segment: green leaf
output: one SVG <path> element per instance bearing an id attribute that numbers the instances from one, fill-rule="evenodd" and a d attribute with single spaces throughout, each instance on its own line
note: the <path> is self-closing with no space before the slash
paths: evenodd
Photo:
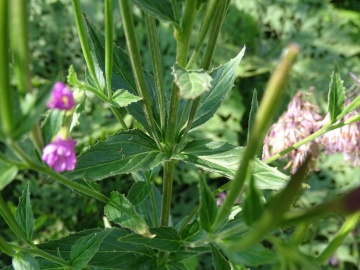
<path id="1" fill-rule="evenodd" d="M 176 63 L 173 68 L 174 81 L 179 88 L 180 92 L 180 96 L 185 99 L 194 99 L 210 89 L 211 85 L 212 77 L 204 70 L 186 70 Z"/>
<path id="2" fill-rule="evenodd" d="M 127 197 L 131 204 L 135 205 L 136 206 L 138 205 L 148 197 L 151 191 L 151 187 L 150 183 L 146 182 L 136 182 L 131 188 L 129 192 Z"/>
<path id="3" fill-rule="evenodd" d="M 79 87 L 80 83 L 80 81 L 79 81 L 76 73 L 74 69 L 73 65 L 70 65 L 68 72 L 67 81 L 72 87 Z"/>
<path id="4" fill-rule="evenodd" d="M 161 152 L 154 141 L 148 136 L 139 130 L 135 129 L 121 132 L 109 137 L 104 141 L 99 142 L 88 149 L 78 157 L 78 161 L 75 170 L 64 174 L 71 179 L 81 178 L 87 180 L 100 180 L 112 175 L 134 172 L 140 170 L 148 170 L 158 165 L 167 159 L 165 153 Z"/>
<path id="5" fill-rule="evenodd" d="M 203 178 L 201 178 L 199 184 L 200 196 L 200 200 L 199 221 L 201 226 L 205 231 L 210 232 L 211 232 L 211 228 L 217 214 L 217 208 L 216 201 L 211 191 Z"/>
<path id="6" fill-rule="evenodd" d="M 260 244 L 257 244 L 249 248 L 242 252 L 234 252 L 228 251 L 225 246 L 222 250 L 224 251 L 224 252 L 233 263 L 243 265 L 255 267 L 257 266 L 269 264 L 273 264 L 277 262 L 278 258 L 275 253 L 271 252 L 270 250 L 265 248 Z M 241 239 L 236 239 L 236 241 L 241 241 Z"/>
<path id="7" fill-rule="evenodd" d="M 30 254 L 21 252 L 19 253 L 17 253 L 13 258 L 12 263 L 14 270 L 40 270 L 40 267 L 38 263 Z"/>
<path id="8" fill-rule="evenodd" d="M 262 195 L 260 191 L 256 188 L 254 177 L 251 177 L 249 184 L 247 187 L 246 192 L 246 197 L 244 201 L 243 209 L 242 213 L 245 223 L 250 226 L 251 225 L 259 219 L 259 218 L 262 214 L 264 209 L 264 205 L 262 199 Z"/>
<path id="9" fill-rule="evenodd" d="M 80 270 L 84 268 L 88 263 L 91 259 L 98 251 L 101 243 L 108 234 L 112 231 L 110 228 L 99 233 L 93 233 L 95 234 L 85 236 L 79 239 L 72 247 L 70 253 L 70 259 L 71 269 Z"/>
<path id="10" fill-rule="evenodd" d="M 156 237 L 152 238 L 144 237 L 140 235 L 136 234 L 128 235 L 119 239 L 120 242 L 129 243 L 142 244 L 155 249 L 162 250 L 160 251 L 175 252 L 180 249 L 180 237 L 175 229 L 171 227 L 159 227 L 150 229 L 150 232 Z"/>
<path id="11" fill-rule="evenodd" d="M 337 64 L 335 62 L 333 72 L 332 72 L 328 95 L 328 111 L 330 115 L 331 121 L 331 123 L 333 123 L 337 120 L 337 116 L 343 111 L 345 103 L 345 89 L 343 85 L 343 81 L 341 79 Z"/>
<path id="12" fill-rule="evenodd" d="M 34 218 L 30 203 L 30 197 L 29 184 L 28 182 L 25 188 L 22 193 L 22 195 L 19 200 L 19 204 L 17 209 L 16 212 L 16 220 L 18 224 L 30 242 L 32 239 L 33 232 L 34 226 Z"/>
<path id="13" fill-rule="evenodd" d="M 176 23 L 171 3 L 167 0 L 133 0 L 138 6 L 140 8 L 151 15 L 159 19 L 165 20 L 171 22 Z"/>
<path id="14" fill-rule="evenodd" d="M 62 111 L 60 110 L 53 110 L 49 111 L 44 120 L 41 127 L 41 130 L 45 145 L 46 144 L 48 144 L 58 133 L 61 128 L 63 123 L 64 115 Z"/>
<path id="15" fill-rule="evenodd" d="M 18 170 L 16 166 L 12 165 L 7 163 L 2 160 L 0 160 L 0 190 L 1 190 L 14 180 L 18 172 Z"/>
<path id="16" fill-rule="evenodd" d="M 112 100 L 111 100 L 117 108 L 125 107 L 134 102 L 141 100 L 141 97 L 131 94 L 128 91 L 124 90 L 118 90 L 113 93 Z"/>
<path id="17" fill-rule="evenodd" d="M 210 244 L 212 256 L 212 259 L 214 267 L 215 270 L 230 270 L 231 268 L 230 264 L 229 263 L 221 253 L 218 248 L 217 248 L 212 244 Z"/>
<path id="18" fill-rule="evenodd" d="M 210 73 L 210 75 L 212 78 L 211 87 L 209 91 L 205 92 L 201 100 L 201 104 L 197 112 L 193 123 L 192 128 L 199 126 L 209 120 L 215 113 L 219 108 L 223 101 L 226 95 L 231 89 L 233 86 L 236 75 L 236 71 L 243 56 L 245 51 L 245 46 L 238 55 L 227 63 L 217 68 Z"/>
<path id="19" fill-rule="evenodd" d="M 181 232 L 181 237 L 182 241 L 189 242 L 194 242 L 199 240 L 205 236 L 206 235 L 205 231 L 201 229 L 200 223 L 196 220 L 195 219 L 192 223 L 188 223 Z"/>
<path id="20" fill-rule="evenodd" d="M 152 269 L 144 267 L 155 261 L 153 257 L 153 251 L 147 247 L 141 244 L 123 243 L 116 241 L 120 238 L 129 234 L 129 230 L 114 227 L 101 243 L 98 251 L 90 261 L 88 264 L 89 269 L 105 270 L 114 269 L 120 270 L 137 269 Z M 108 231 L 108 229 L 90 229 L 75 233 L 61 239 L 41 244 L 38 247 L 42 250 L 52 255 L 56 256 L 60 253 L 61 258 L 65 260 L 70 260 L 70 252 L 75 243 L 82 238 L 89 235 L 94 235 L 94 233 L 100 233 L 104 231 Z"/>
<path id="21" fill-rule="evenodd" d="M 153 237 L 153 235 L 151 234 L 147 225 L 143 218 L 136 212 L 135 208 L 124 195 L 120 194 L 114 190 L 110 196 L 110 200 L 105 207 L 105 213 L 108 218 L 112 221 L 139 234 L 148 237 Z"/>
<path id="22" fill-rule="evenodd" d="M 237 147 L 226 143 L 207 140 L 194 140 L 186 145 L 182 152 L 174 156 L 175 158 L 194 165 L 207 171 L 219 173 L 231 179 L 235 176 L 240 161 L 245 150 L 243 147 Z M 267 189 L 278 190 L 285 186 L 289 179 L 289 177 L 279 171 L 275 168 L 269 166 L 258 159 L 255 159 L 253 170 L 253 175 L 256 181 L 257 187 L 261 189 Z"/>
<path id="23" fill-rule="evenodd" d="M 258 105 L 257 94 L 256 88 L 253 93 L 251 104 L 251 107 L 249 116 L 248 127 L 247 142 L 249 141 L 250 135 L 251 130 L 252 130 L 255 123 L 256 114 L 258 109 Z"/>

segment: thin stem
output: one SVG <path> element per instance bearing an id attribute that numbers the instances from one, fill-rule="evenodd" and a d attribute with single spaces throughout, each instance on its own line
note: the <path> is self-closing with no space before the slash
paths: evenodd
<path id="1" fill-rule="evenodd" d="M 158 214 L 156 201 L 153 187 L 151 187 L 150 198 L 151 196 L 151 201 L 153 208 L 153 212 L 155 223 L 155 227 L 159 227 L 159 219 Z"/>
<path id="2" fill-rule="evenodd" d="M 39 256 L 45 259 L 53 262 L 66 267 L 70 267 L 70 264 L 66 261 L 48 253 L 34 246 L 34 248 L 21 248 L 24 250 L 33 255 L 38 256 Z"/>
<path id="3" fill-rule="evenodd" d="M 158 108 L 160 115 L 160 120 L 161 130 L 163 131 L 165 127 L 165 112 L 163 83 L 162 66 L 160 52 L 159 44 L 157 36 L 156 27 L 156 23 L 155 18 L 147 14 L 145 14 L 146 23 L 149 41 L 152 60 L 153 70 L 154 75 L 156 92 L 158 101 L 159 108 Z"/>
<path id="4" fill-rule="evenodd" d="M 14 257 L 16 253 L 11 247 L 10 249 L 10 243 L 8 243 L 5 239 L 0 236 L 0 251 L 11 257 Z"/>
<path id="5" fill-rule="evenodd" d="M 223 222 L 223 221 L 228 219 L 232 207 L 242 190 L 249 173 L 252 169 L 249 165 L 254 158 L 260 146 L 271 123 L 272 119 L 271 119 L 274 114 L 282 95 L 286 80 L 290 71 L 291 66 L 295 59 L 299 50 L 298 45 L 291 45 L 288 49 L 288 53 L 279 64 L 269 82 L 263 98 L 261 102 L 257 113 L 256 118 L 249 142 L 239 166 L 234 179 L 231 183 L 231 187 L 227 195 L 225 200 L 220 209 L 213 225 L 213 231 L 216 231 Z"/>
<path id="6" fill-rule="evenodd" d="M 107 90 L 107 94 L 109 98 L 110 100 L 112 96 L 111 81 L 112 76 L 113 58 L 113 1 L 111 0 L 105 0 L 105 74 Z"/>
<path id="7" fill-rule="evenodd" d="M 172 194 L 173 176 L 175 164 L 176 161 L 170 160 L 171 161 L 166 161 L 164 165 L 164 175 L 163 180 L 164 178 L 163 189 L 162 205 L 161 220 L 161 226 L 168 226 L 169 224 L 170 216 L 171 202 Z"/>
<path id="8" fill-rule="evenodd" d="M 100 90 L 98 91 L 102 91 L 105 89 L 102 89 L 98 81 L 95 70 L 95 66 L 90 51 L 88 42 L 86 36 L 85 28 L 82 16 L 81 8 L 80 5 L 79 0 L 72 0 L 72 2 L 75 18 L 77 28 L 80 42 L 83 52 L 87 66 L 96 85 L 96 87 Z"/>
<path id="9" fill-rule="evenodd" d="M 128 0 L 119 0 L 119 2 L 126 39 L 128 49 L 135 81 L 139 96 L 142 98 L 142 103 L 146 119 L 150 128 L 152 132 L 153 137 L 159 147 L 162 148 L 158 134 L 156 128 L 151 106 L 149 94 L 146 85 L 145 78 L 137 43 L 136 38 L 133 19 L 132 15 L 132 11 L 130 6 Z"/>
<path id="10" fill-rule="evenodd" d="M 175 20 L 177 23 L 179 20 L 179 12 L 177 2 L 177 0 L 171 0 L 172 6 L 173 11 Z"/>
<path id="11" fill-rule="evenodd" d="M 320 265 L 321 265 L 326 262 L 335 251 L 342 243 L 344 240 L 348 235 L 356 226 L 360 217 L 360 212 L 358 212 L 346 218 L 346 220 L 336 235 L 327 246 L 320 255 L 316 258 L 316 262 Z"/>
<path id="12" fill-rule="evenodd" d="M 0 85 L 0 114 L 3 132 L 8 136 L 11 136 L 14 126 L 13 115 L 14 109 L 13 111 L 14 104 L 11 95 L 11 90 L 9 78 L 9 37 L 8 12 L 8 5 L 9 1 L 0 1 L 0 72 L 1 76 Z"/>

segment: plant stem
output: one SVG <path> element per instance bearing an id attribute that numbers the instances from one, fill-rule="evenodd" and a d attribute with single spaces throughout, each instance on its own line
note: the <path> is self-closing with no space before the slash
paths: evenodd
<path id="1" fill-rule="evenodd" d="M 346 220 L 336 235 L 331 241 L 322 253 L 316 258 L 316 262 L 320 265 L 321 265 L 326 262 L 335 251 L 342 243 L 343 241 L 348 235 L 356 226 L 360 217 L 360 212 L 358 212 L 346 218 Z"/>
<path id="2" fill-rule="evenodd" d="M 251 134 L 248 145 L 245 150 L 245 152 L 239 166 L 234 179 L 231 183 L 231 187 L 222 206 L 219 211 L 213 225 L 213 231 L 216 231 L 223 222 L 223 221 L 228 219 L 232 207 L 242 190 L 250 170 L 252 169 L 249 165 L 254 158 L 261 144 L 270 125 L 278 103 L 280 101 L 285 84 L 287 78 L 292 64 L 295 60 L 299 49 L 297 45 L 294 44 L 289 46 L 287 54 L 279 64 L 269 82 L 263 98 L 258 109 L 253 129 L 250 134 Z"/>
<path id="3" fill-rule="evenodd" d="M 11 90 L 9 78 L 9 36 L 8 11 L 8 5 L 9 1 L 0 1 L 0 72 L 1 76 L 0 85 L 0 117 L 2 125 L 1 125 L 5 135 L 11 137 L 15 121 L 13 121 L 14 115 L 13 116 L 14 109 L 13 111 L 14 104 L 11 95 Z"/>
<path id="4" fill-rule="evenodd" d="M 175 28 L 174 33 L 175 38 L 177 43 L 177 48 L 176 61 L 180 66 L 185 67 L 186 65 L 191 33 L 196 13 L 196 1 L 190 0 L 186 0 L 185 4 L 184 13 L 183 19 L 181 25 L 181 30 Z M 179 89 L 174 82 L 172 90 L 169 111 L 169 116 L 167 125 L 166 136 L 166 142 L 169 147 L 174 151 L 175 142 L 177 126 L 178 114 L 180 98 L 179 93 Z"/>
<path id="5" fill-rule="evenodd" d="M 159 148 L 162 148 L 158 134 L 156 129 L 155 122 L 152 111 L 151 106 L 149 94 L 146 85 L 144 73 L 138 48 L 135 32 L 133 20 L 132 13 L 128 0 L 119 0 L 119 4 L 124 28 L 129 55 L 137 89 L 138 89 L 138 93 L 142 100 L 143 109 L 149 126 L 152 132 L 153 137 L 157 144 Z"/>
<path id="6" fill-rule="evenodd" d="M 38 256 L 39 256 L 45 259 L 53 262 L 66 267 L 70 267 L 70 264 L 66 261 L 48 253 L 34 246 L 34 248 L 21 248 L 24 250 L 33 255 Z"/>
<path id="7" fill-rule="evenodd" d="M 9 244 L 5 239 L 0 236 L 0 251 L 11 257 L 14 257 L 16 253 L 15 252 L 12 248 L 11 249 Z"/>
<path id="8" fill-rule="evenodd" d="M 163 72 L 162 68 L 159 44 L 157 36 L 156 27 L 156 23 L 155 18 L 147 14 L 145 14 L 146 23 L 148 35 L 150 46 L 150 50 L 152 59 L 153 71 L 154 75 L 156 92 L 158 101 L 159 108 L 158 108 L 160 116 L 160 121 L 161 131 L 163 131 L 165 127 L 165 111 L 163 87 L 163 77 L 162 72 Z"/>
<path id="9" fill-rule="evenodd" d="M 99 91 L 103 92 L 105 90 L 101 88 L 101 87 L 98 81 L 95 70 L 95 66 L 90 51 L 88 42 L 86 36 L 85 28 L 82 16 L 81 8 L 80 5 L 79 0 L 72 0 L 72 2 L 75 18 L 77 28 L 80 42 L 83 52 L 87 66 Z"/>
<path id="10" fill-rule="evenodd" d="M 113 1 L 111 0 L 105 0 L 105 54 L 105 74 L 107 90 L 107 95 L 110 100 L 112 96 L 111 81 L 112 76 L 113 58 Z"/>
<path id="11" fill-rule="evenodd" d="M 172 160 L 164 162 L 164 175 L 163 180 L 164 178 L 163 189 L 162 205 L 161 220 L 161 226 L 168 226 L 169 224 L 170 216 L 171 202 L 172 194 L 173 176 L 175 164 L 176 161 Z"/>

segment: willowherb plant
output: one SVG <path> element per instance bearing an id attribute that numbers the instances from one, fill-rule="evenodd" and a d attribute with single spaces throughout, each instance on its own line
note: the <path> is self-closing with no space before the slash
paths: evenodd
<path id="1" fill-rule="evenodd" d="M 113 44 L 113 0 L 104 0 L 105 28 L 103 34 L 82 10 L 79 0 L 72 0 L 74 15 L 86 64 L 85 81 L 79 80 L 74 69 L 69 68 L 68 83 L 72 89 L 91 93 L 106 103 L 122 127 L 118 132 L 89 147 L 76 157 L 74 150 L 76 141 L 70 138 L 71 128 L 76 121 L 73 110 L 81 113 L 81 104 L 75 105 L 71 91 L 64 83 L 50 84 L 42 89 L 36 89 L 31 83 L 27 42 L 27 21 L 25 0 L 0 1 L 0 73 L 2 77 L 0 84 L 0 140 L 2 144 L 0 158 L 1 188 L 11 182 L 20 170 L 27 169 L 46 175 L 82 195 L 103 202 L 106 226 L 73 233 L 67 237 L 38 244 L 33 243 L 34 218 L 30 203 L 30 190 L 27 184 L 14 215 L 0 195 L 0 214 L 21 244 L 20 246 L 0 235 L 0 251 L 14 258 L 12 265 L 4 269 L 188 269 L 189 259 L 204 253 L 211 253 L 214 269 L 242 269 L 264 265 L 279 269 L 317 269 L 329 259 L 345 237 L 355 226 L 359 217 L 359 188 L 313 207 L 297 209 L 292 205 L 301 191 L 314 151 L 302 147 L 325 133 L 358 121 L 360 116 L 351 114 L 360 106 L 360 97 L 355 98 L 350 104 L 345 104 L 344 88 L 336 66 L 331 77 L 328 110 L 330 120 L 317 130 L 311 121 L 319 119 L 312 105 L 301 100 L 301 94 L 296 95 L 284 117 L 294 125 L 292 130 L 287 126 L 275 129 L 274 136 L 265 147 L 274 147 L 276 140 L 290 139 L 285 143 L 286 149 L 277 148 L 264 162 L 256 157 L 272 122 L 272 118 L 280 101 L 291 66 L 299 52 L 297 44 L 289 45 L 272 76 L 259 105 L 255 94 L 250 114 L 248 142 L 245 148 L 218 141 L 192 140 L 189 134 L 206 122 L 214 115 L 233 86 L 237 70 L 245 51 L 244 47 L 233 59 L 213 69 L 211 63 L 220 29 L 231 0 L 218 1 L 118 0 L 127 44 Z M 173 180 L 177 162 L 195 165 L 202 170 L 222 174 L 230 181 L 213 191 L 202 177 L 199 183 L 199 203 L 191 213 L 184 213 L 181 221 L 174 225 L 171 218 L 171 208 Z M 301 253 L 299 247 L 306 238 L 306 228 L 315 218 L 324 216 L 333 211 L 348 215 L 343 227 L 319 256 Z M 162 73 L 162 61 L 156 29 L 158 20 L 172 25 L 177 49 L 172 70 Z M 146 25 L 153 68 L 152 74 L 144 70 L 136 36 L 133 17 L 133 4 L 140 8 Z M 135 182 L 126 195 L 114 190 L 108 196 L 102 193 L 94 181 L 112 181 L 112 176 L 131 173 Z M 293 158 L 294 174 L 290 177 L 267 164 L 286 155 Z M 50 110 L 62 109 L 60 130 L 48 128 L 49 118 L 43 115 L 47 103 Z M 130 126 L 119 109 L 123 107 L 137 124 Z M 162 173 L 162 192 L 152 182 L 158 173 Z M 164 77 L 173 76 L 173 86 L 169 89 L 163 86 Z M 16 76 L 16 87 L 10 85 L 10 73 L 14 69 Z M 215 196 L 226 190 L 226 194 L 218 204 Z M 275 196 L 263 196 L 264 190 L 274 190 Z M 198 20 L 200 27 L 196 36 L 194 29 Z M 284 236 L 284 227 L 294 233 Z M 287 137 L 288 132 L 294 132 L 296 136 Z M 14 14 L 9 18 L 8 9 Z M 264 240 L 272 245 L 263 245 Z M 14 57 L 9 57 L 9 50 Z"/>

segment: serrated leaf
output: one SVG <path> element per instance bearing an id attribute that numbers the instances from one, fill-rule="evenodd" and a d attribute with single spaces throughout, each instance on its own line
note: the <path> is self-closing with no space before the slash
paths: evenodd
<path id="1" fill-rule="evenodd" d="M 334 65 L 334 69 L 331 76 L 331 79 L 329 87 L 328 100 L 328 111 L 330 115 L 331 121 L 331 123 L 333 123 L 337 120 L 337 116 L 343 111 L 345 103 L 345 89 L 343 85 L 343 81 L 341 79 L 339 71 L 336 62 Z"/>
<path id="2" fill-rule="evenodd" d="M 138 6 L 140 8 L 151 15 L 158 18 L 158 19 L 162 19 L 171 22 L 176 23 L 176 21 L 173 12 L 172 6 L 169 0 L 133 0 Z"/>
<path id="3" fill-rule="evenodd" d="M 233 180 L 237 170 L 242 156 L 245 150 L 243 147 L 237 147 L 226 143 L 207 140 L 194 140 L 186 145 L 182 152 L 173 157 L 177 159 L 194 165 L 208 171 L 219 173 Z M 261 189 L 267 189 L 278 190 L 285 186 L 289 179 L 289 177 L 279 171 L 275 168 L 269 166 L 258 159 L 255 159 L 252 173 L 255 178 L 257 187 Z"/>
<path id="4" fill-rule="evenodd" d="M 22 193 L 22 195 L 19 200 L 19 204 L 17 209 L 16 210 L 16 215 L 15 215 L 17 223 L 24 233 L 29 241 L 33 240 L 32 239 L 33 232 L 34 226 L 34 218 L 30 203 L 30 197 L 29 184 L 28 182 L 25 188 Z"/>
<path id="5" fill-rule="evenodd" d="M 186 70 L 176 63 L 173 68 L 174 82 L 179 88 L 180 96 L 185 99 L 194 99 L 210 89 L 211 85 L 212 77 L 204 70 Z"/>
<path id="6" fill-rule="evenodd" d="M 17 253 L 13 258 L 12 263 L 14 270 L 40 270 L 40 267 L 37 261 L 29 254 L 20 252 L 21 253 Z"/>
<path id="7" fill-rule="evenodd" d="M 113 93 L 112 100 L 111 100 L 117 108 L 125 107 L 134 102 L 141 100 L 141 97 L 131 94 L 127 91 L 122 89 L 123 90 L 117 90 Z"/>
<path id="8" fill-rule="evenodd" d="M 213 265 L 215 270 L 230 270 L 231 268 L 230 264 L 216 247 L 212 244 L 210 244 L 212 257 Z"/>
<path id="9" fill-rule="evenodd" d="M 130 189 L 130 190 L 127 197 L 130 202 L 134 205 L 136 206 L 146 199 L 151 191 L 151 185 L 147 182 L 136 182 Z"/>
<path id="10" fill-rule="evenodd" d="M 81 178 L 87 180 L 99 180 L 114 175 L 134 172 L 140 170 L 148 170 L 158 165 L 167 159 L 165 153 L 161 152 L 154 141 L 148 136 L 139 130 L 135 129 L 121 132 L 109 137 L 104 141 L 99 142 L 88 149 L 78 157 L 78 161 L 75 170 L 64 174 L 71 179 Z"/>
<path id="11" fill-rule="evenodd" d="M 72 87 L 78 87 L 80 83 L 78 79 L 77 75 L 74 69 L 73 65 L 70 65 L 68 72 L 67 81 Z"/>
<path id="12" fill-rule="evenodd" d="M 263 213 L 264 205 L 262 199 L 262 195 L 255 185 L 255 181 L 253 176 L 251 178 L 247 187 L 246 192 L 246 197 L 244 201 L 242 214 L 245 222 L 248 226 L 252 225 L 253 223 L 257 221 L 262 214 Z"/>
<path id="13" fill-rule="evenodd" d="M 180 237 L 175 229 L 171 227 L 159 227 L 150 229 L 150 232 L 156 237 L 152 238 L 144 237 L 140 235 L 136 234 L 128 235 L 119 239 L 117 239 L 121 242 L 126 243 L 133 243 L 146 245 L 146 246 L 163 251 L 171 252 L 175 252 L 179 250 L 181 245 L 180 244 Z"/>
<path id="14" fill-rule="evenodd" d="M 95 254 L 96 254 L 99 249 L 101 243 L 108 234 L 112 231 L 110 228 L 99 233 L 93 233 L 95 234 L 85 236 L 79 239 L 72 247 L 70 253 L 70 259 L 71 269 L 80 270 L 84 268 Z"/>
<path id="15" fill-rule="evenodd" d="M 1 160 L 0 161 L 0 191 L 4 188 L 10 183 L 14 180 L 18 172 L 18 170 L 16 166 L 9 164 Z"/>
<path id="16" fill-rule="evenodd" d="M 210 232 L 214 221 L 216 217 L 217 213 L 217 208 L 216 201 L 211 191 L 202 177 L 199 182 L 200 198 L 199 220 L 201 226 L 205 231 Z"/>
<path id="17" fill-rule="evenodd" d="M 247 141 L 248 143 L 249 139 L 250 133 L 255 123 L 256 114 L 258 109 L 258 105 L 257 94 L 256 88 L 253 93 L 251 104 L 250 114 L 249 115 L 248 128 Z"/>
<path id="18" fill-rule="evenodd" d="M 209 91 L 204 93 L 201 100 L 201 104 L 195 116 L 192 128 L 199 126 L 209 120 L 215 113 L 219 108 L 223 101 L 226 95 L 231 89 L 233 87 L 237 69 L 243 56 L 245 51 L 245 46 L 238 55 L 227 63 L 217 68 L 210 73 L 210 75 L 212 78 L 211 87 Z"/>
<path id="19" fill-rule="evenodd" d="M 110 200 L 105 207 L 105 213 L 108 218 L 112 221 L 139 234 L 148 237 L 153 237 L 153 235 L 151 234 L 147 225 L 143 218 L 136 212 L 135 208 L 124 195 L 114 191 L 110 196 Z"/>

